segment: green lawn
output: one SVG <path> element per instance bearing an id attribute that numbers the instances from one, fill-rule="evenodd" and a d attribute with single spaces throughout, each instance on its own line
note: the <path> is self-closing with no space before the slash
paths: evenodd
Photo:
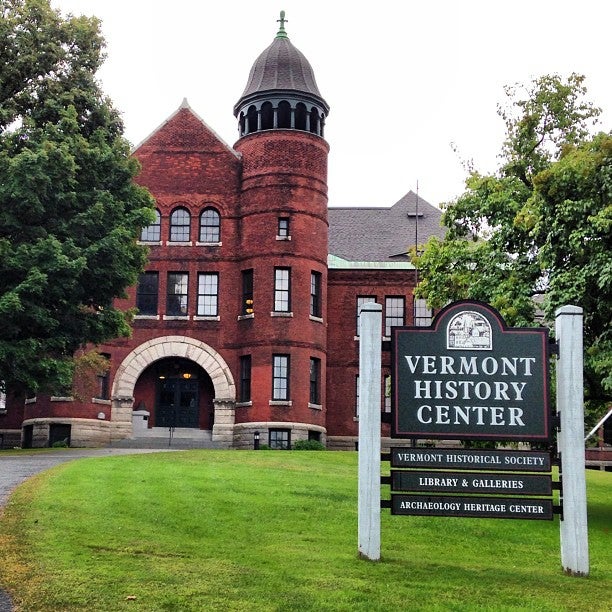
<path id="1" fill-rule="evenodd" d="M 415 517 L 394 517 L 382 510 L 382 562 L 374 563 L 357 558 L 357 453 L 254 451 L 190 451 L 177 453 L 86 459 L 64 464 L 23 484 L 14 494 L 0 523 L 0 584 L 9 589 L 23 611 L 64 611 L 338 610 L 391 611 L 418 610 L 611 610 L 612 602 L 612 473 L 588 472 L 591 577 L 571 578 L 561 573 L 558 522 Z"/>

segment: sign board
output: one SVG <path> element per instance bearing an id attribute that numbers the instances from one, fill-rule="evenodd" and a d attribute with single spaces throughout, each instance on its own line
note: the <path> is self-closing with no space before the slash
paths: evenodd
<path id="1" fill-rule="evenodd" d="M 391 470 L 391 491 L 425 492 L 498 494 L 515 495 L 552 495 L 552 479 L 551 475 L 535 474 L 482 473 L 464 473 L 456 472 L 452 473 L 421 471 L 414 470 L 410 471 Z"/>
<path id="2" fill-rule="evenodd" d="M 548 441 L 551 427 L 549 402 L 548 345 L 548 330 L 544 328 L 508 328 L 500 315 L 491 307 L 475 300 L 451 303 L 436 316 L 430 327 L 392 327 L 393 386 L 392 393 L 392 437 L 409 438 L 535 441 Z"/>
<path id="3" fill-rule="evenodd" d="M 391 448 L 391 467 L 398 468 L 441 469 L 466 470 L 509 470 L 525 472 L 551 472 L 551 460 L 549 452 L 537 451 L 525 451 L 505 450 L 426 448 Z"/>
<path id="4" fill-rule="evenodd" d="M 553 520 L 553 509 L 552 500 L 548 499 L 492 497 L 479 497 L 473 496 L 465 497 L 392 494 L 391 499 L 391 514 L 398 515 L 445 516 L 487 518 L 527 519 L 536 520 Z"/>

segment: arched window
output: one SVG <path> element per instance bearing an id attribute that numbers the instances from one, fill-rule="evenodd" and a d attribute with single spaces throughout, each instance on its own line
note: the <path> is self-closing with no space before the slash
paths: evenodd
<path id="1" fill-rule="evenodd" d="M 246 129 L 246 133 L 249 134 L 253 133 L 257 131 L 257 124 L 258 114 L 255 106 L 250 106 L 247 112 L 247 119 L 246 121 L 247 125 Z"/>
<path id="2" fill-rule="evenodd" d="M 188 242 L 190 239 L 190 214 L 188 210 L 184 208 L 177 208 L 171 213 L 170 220 L 170 242 Z"/>
<path id="3" fill-rule="evenodd" d="M 265 102 L 261 108 L 261 129 L 266 130 L 273 129 L 274 125 L 274 113 L 272 105 L 270 102 Z"/>
<path id="4" fill-rule="evenodd" d="M 319 122 L 319 115 L 317 110 L 314 106 L 310 113 L 310 132 L 314 134 L 320 135 Z"/>
<path id="5" fill-rule="evenodd" d="M 200 223 L 199 240 L 200 242 L 217 243 L 221 241 L 220 230 L 220 216 L 216 209 L 211 208 L 207 208 L 200 214 Z"/>
<path id="6" fill-rule="evenodd" d="M 278 106 L 278 128 L 284 129 L 291 128 L 291 114 L 292 112 L 290 104 L 286 101 L 281 101 Z"/>
<path id="7" fill-rule="evenodd" d="M 144 242 L 159 242 L 161 239 L 161 216 L 159 211 L 155 209 L 155 219 L 153 223 L 147 227 L 142 228 L 141 233 L 140 240 Z"/>
<path id="8" fill-rule="evenodd" d="M 303 103 L 299 103 L 296 105 L 295 116 L 295 129 L 305 131 L 307 130 L 307 111 L 306 107 Z"/>

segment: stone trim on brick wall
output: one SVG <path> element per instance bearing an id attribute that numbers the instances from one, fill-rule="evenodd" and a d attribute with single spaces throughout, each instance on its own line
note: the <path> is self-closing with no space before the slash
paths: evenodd
<path id="1" fill-rule="evenodd" d="M 202 367 L 208 374 L 212 380 L 215 391 L 215 398 L 235 400 L 236 387 L 229 367 L 221 355 L 211 347 L 203 342 L 185 336 L 163 336 L 146 342 L 137 347 L 125 358 L 115 374 L 112 396 L 132 397 L 138 378 L 147 367 L 156 361 L 166 358 L 181 357 L 193 361 Z"/>
<path id="2" fill-rule="evenodd" d="M 112 394 L 113 408 L 111 419 L 114 425 L 113 440 L 132 436 L 132 410 L 134 390 L 137 381 L 143 371 L 153 363 L 162 359 L 176 357 L 188 359 L 200 365 L 210 377 L 214 387 L 215 425 L 213 429 L 213 439 L 222 438 L 224 442 L 231 434 L 234 422 L 234 410 L 236 395 L 236 386 L 228 364 L 218 352 L 203 342 L 184 336 L 163 336 L 145 342 L 132 351 L 121 363 L 114 377 Z"/>

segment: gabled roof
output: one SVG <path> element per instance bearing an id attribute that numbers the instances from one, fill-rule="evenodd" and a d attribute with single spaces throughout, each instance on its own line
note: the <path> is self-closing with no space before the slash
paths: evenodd
<path id="1" fill-rule="evenodd" d="M 231 147 L 191 108 L 185 97 L 179 108 L 134 148 L 133 153 L 138 153 L 140 149 L 171 149 L 204 150 L 219 153 L 228 153 L 239 160 L 241 155 Z"/>
<path id="2" fill-rule="evenodd" d="M 408 260 L 407 251 L 415 245 L 415 240 L 420 244 L 426 242 L 431 235 L 442 237 L 445 233 L 440 224 L 442 212 L 413 192 L 411 190 L 390 208 L 357 207 L 349 208 L 328 208 L 329 228 L 329 254 L 345 260 L 355 262 L 399 262 Z"/>

